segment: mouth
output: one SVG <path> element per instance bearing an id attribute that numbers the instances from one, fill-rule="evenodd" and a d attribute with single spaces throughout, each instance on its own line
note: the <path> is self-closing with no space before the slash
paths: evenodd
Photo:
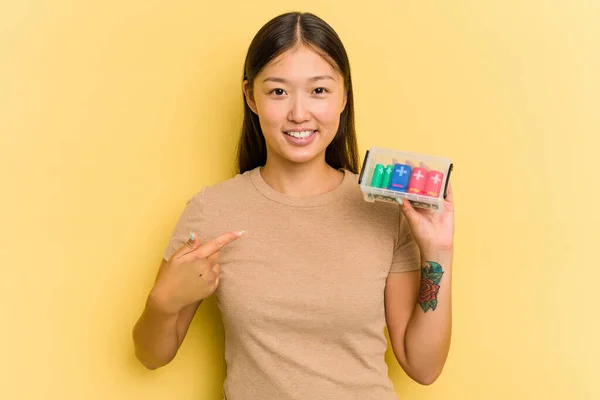
<path id="1" fill-rule="evenodd" d="M 306 130 L 302 131 L 285 131 L 284 133 L 289 136 L 298 139 L 307 139 L 319 131 L 316 130 Z"/>

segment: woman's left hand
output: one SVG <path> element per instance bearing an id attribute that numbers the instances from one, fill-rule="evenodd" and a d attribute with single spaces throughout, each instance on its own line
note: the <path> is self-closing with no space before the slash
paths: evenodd
<path id="1" fill-rule="evenodd" d="M 436 254 L 440 252 L 452 252 L 454 239 L 454 207 L 451 183 L 449 182 L 447 196 L 443 203 L 443 210 L 436 212 L 427 209 L 415 208 L 405 199 L 400 206 L 406 217 L 412 231 L 414 237 L 420 249 L 422 254 Z"/>

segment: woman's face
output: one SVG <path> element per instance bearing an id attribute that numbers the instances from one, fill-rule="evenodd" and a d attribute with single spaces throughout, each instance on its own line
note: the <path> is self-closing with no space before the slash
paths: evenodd
<path id="1" fill-rule="evenodd" d="M 245 83 L 244 90 L 249 107 L 258 115 L 266 143 L 269 159 L 280 158 L 296 163 L 304 163 L 324 156 L 327 147 L 335 136 L 339 126 L 340 116 L 346 104 L 346 95 L 342 76 L 320 55 L 308 47 L 301 46 L 284 53 L 270 63 L 256 76 L 251 94 Z"/>

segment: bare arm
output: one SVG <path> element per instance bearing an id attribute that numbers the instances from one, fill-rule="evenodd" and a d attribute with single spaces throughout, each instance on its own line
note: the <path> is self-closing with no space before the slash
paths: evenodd
<path id="1" fill-rule="evenodd" d="M 170 257 L 170 261 L 162 261 L 153 287 L 147 299 L 145 307 L 133 330 L 133 338 L 136 356 L 147 369 L 156 369 L 165 365 L 172 361 L 182 344 L 196 311 L 203 300 L 213 294 L 219 284 L 220 268 L 218 261 L 220 249 L 243 235 L 245 231 L 233 231 L 224 234 L 202 245 L 196 235 L 192 232 L 188 241 Z"/>
<path id="2" fill-rule="evenodd" d="M 144 309 L 133 330 L 133 338 L 136 357 L 148 369 L 157 369 L 169 363 L 175 356 L 184 339 L 195 314 L 202 300 L 184 307 L 180 310 L 174 312 L 165 307 L 165 299 L 158 289 L 153 288 L 148 297 Z M 167 261 L 163 260 L 160 265 L 157 280 L 165 266 Z"/>
<path id="3" fill-rule="evenodd" d="M 417 271 L 413 272 L 390 274 L 388 278 L 385 292 L 386 318 L 392 346 L 396 358 L 406 373 L 415 381 L 425 385 L 433 383 L 441 373 L 449 351 L 451 334 L 451 271 L 452 255 L 443 253 L 437 254 L 424 254 L 424 260 L 433 260 L 423 262 L 421 273 Z M 443 271 L 436 288 L 435 283 L 439 277 L 430 267 L 436 268 L 437 263 Z M 432 280 L 428 278 L 437 278 Z"/>

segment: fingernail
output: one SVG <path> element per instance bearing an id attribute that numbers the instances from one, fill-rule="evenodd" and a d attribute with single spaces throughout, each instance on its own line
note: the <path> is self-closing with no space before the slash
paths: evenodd
<path id="1" fill-rule="evenodd" d="M 397 202 L 401 205 L 403 204 L 403 200 L 402 199 L 398 197 L 397 199 L 396 197 Z"/>
<path id="2" fill-rule="evenodd" d="M 192 241 L 196 240 L 195 239 L 195 234 L 192 232 L 190 232 L 189 239 Z"/>
<path id="3" fill-rule="evenodd" d="M 238 237 L 242 236 L 247 233 L 246 232 L 245 230 L 240 230 L 242 231 L 238 231 L 237 234 Z"/>

